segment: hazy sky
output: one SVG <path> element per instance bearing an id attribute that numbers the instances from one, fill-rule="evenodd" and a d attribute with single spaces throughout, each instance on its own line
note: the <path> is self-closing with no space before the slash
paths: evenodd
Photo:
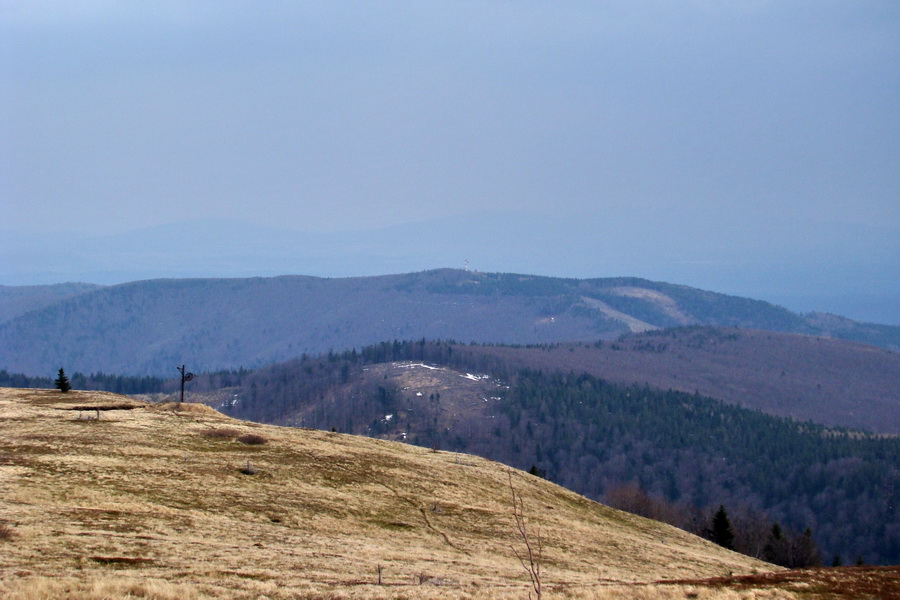
<path id="1" fill-rule="evenodd" d="M 900 236 L 900 2 L 855 0 L 512 1 L 237 2 L 225 1 L 159 2 L 0 0 L 0 230 L 118 232 L 177 221 L 219 218 L 319 233 L 387 227 L 417 221 L 512 211 L 532 215 L 575 215 L 602 231 L 632 230 L 636 241 L 683 230 L 682 246 L 697 245 L 696 257 L 703 260 L 703 232 L 746 230 L 747 254 L 802 222 L 803 236 L 822 236 L 817 245 L 846 256 L 847 246 L 828 246 L 834 227 L 873 228 L 886 239 Z M 887 243 L 876 280 L 900 276 L 900 245 Z"/>

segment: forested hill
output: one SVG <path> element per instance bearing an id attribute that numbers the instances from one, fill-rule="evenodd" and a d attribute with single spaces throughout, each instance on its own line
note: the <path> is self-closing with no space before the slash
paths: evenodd
<path id="1" fill-rule="evenodd" d="M 900 562 L 900 515 L 895 508 L 900 500 L 900 437 L 868 435 L 784 419 L 725 404 L 699 395 L 637 386 L 618 386 L 589 375 L 516 368 L 477 347 L 422 343 L 394 343 L 375 346 L 362 351 L 295 360 L 251 373 L 206 376 L 192 383 L 223 410 L 236 417 L 272 423 L 304 426 L 400 440 L 428 447 L 469 452 L 546 475 L 555 482 L 596 499 L 611 501 L 620 490 L 631 485 L 665 509 L 657 516 L 702 533 L 711 511 L 723 504 L 734 515 L 742 549 L 762 558 L 774 520 L 797 534 L 809 526 L 826 562 L 839 555 L 845 560 L 891 563 Z"/>
<path id="2" fill-rule="evenodd" d="M 522 344 L 614 339 L 622 334 L 696 324 L 727 326 L 840 337 L 900 349 L 900 327 L 872 325 L 814 315 L 802 316 L 765 302 L 720 294 L 677 285 L 630 278 L 582 280 L 444 269 L 404 275 L 335 279 L 293 276 L 271 278 L 152 280 L 101 288 L 74 288 L 55 299 L 41 288 L 5 288 L 0 296 L 0 370 L 45 376 L 62 366 L 72 371 L 143 375 L 169 375 L 174 365 L 189 361 L 196 370 L 254 367 L 301 355 L 353 348 L 392 339 L 450 339 L 488 343 Z M 30 293 L 34 302 L 23 301 Z"/>
<path id="3" fill-rule="evenodd" d="M 756 330 L 699 326 L 651 331 L 627 336 L 611 342 L 557 344 L 550 346 L 519 348 L 498 345 L 479 348 L 479 352 L 496 358 L 499 364 L 548 371 L 587 373 L 620 385 L 644 385 L 663 390 L 669 389 L 708 396 L 733 404 L 799 420 L 882 433 L 900 434 L 900 353 L 868 345 L 821 337 Z"/>
<path id="4" fill-rule="evenodd" d="M 0 286 L 0 323 L 8 321 L 28 312 L 40 309 L 66 299 L 99 289 L 103 286 L 80 283 L 65 283 L 63 284 L 28 286 Z"/>

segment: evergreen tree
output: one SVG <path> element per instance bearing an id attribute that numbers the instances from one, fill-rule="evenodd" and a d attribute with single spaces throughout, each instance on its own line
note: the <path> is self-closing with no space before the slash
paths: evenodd
<path id="1" fill-rule="evenodd" d="M 819 550 L 818 546 L 813 538 L 813 534 L 811 528 L 807 527 L 803 533 L 799 535 L 793 545 L 793 557 L 794 563 L 791 567 L 798 568 L 822 566 L 821 554 Z"/>
<path id="2" fill-rule="evenodd" d="M 789 566 L 790 560 L 789 544 L 781 528 L 780 524 L 776 522 L 773 526 L 766 545 L 763 552 L 764 559 L 768 562 L 782 566 Z"/>
<path id="3" fill-rule="evenodd" d="M 720 505 L 719 509 L 715 514 L 712 521 L 711 540 L 715 543 L 725 548 L 733 550 L 735 537 L 731 524 L 726 511 L 724 505 Z"/>
<path id="4" fill-rule="evenodd" d="M 67 377 L 64 372 L 63 368 L 59 368 L 58 377 L 54 382 L 55 386 L 63 393 L 67 392 L 72 388 Z"/>

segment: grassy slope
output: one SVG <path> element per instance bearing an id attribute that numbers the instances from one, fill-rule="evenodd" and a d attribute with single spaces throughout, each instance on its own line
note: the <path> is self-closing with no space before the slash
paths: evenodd
<path id="1" fill-rule="evenodd" d="M 401 589 L 409 597 L 494 597 L 526 591 L 526 576 L 509 547 L 519 545 L 511 519 L 507 468 L 472 456 L 439 452 L 377 440 L 318 431 L 280 428 L 236 421 L 200 405 L 144 405 L 112 394 L 4 389 L 0 393 L 0 514 L 12 533 L 0 554 L 0 586 L 14 587 L 65 576 L 73 590 L 131 581 L 172 581 L 172 597 L 312 597 L 353 591 L 353 596 L 392 597 Z M 771 570 L 771 566 L 732 553 L 671 527 L 609 509 L 545 481 L 515 471 L 512 482 L 523 496 L 530 527 L 540 528 L 545 544 L 545 582 L 560 594 L 580 594 L 613 583 L 708 577 Z M 222 427 L 266 437 L 268 444 L 255 446 L 201 434 Z M 95 412 L 76 408 L 130 405 L 135 408 Z M 380 564 L 387 587 L 373 585 Z M 239 471 L 249 462 L 258 473 L 249 477 Z"/>

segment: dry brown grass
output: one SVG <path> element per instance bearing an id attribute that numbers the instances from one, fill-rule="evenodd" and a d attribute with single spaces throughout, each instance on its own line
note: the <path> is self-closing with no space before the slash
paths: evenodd
<path id="1" fill-rule="evenodd" d="M 13 532 L 12 527 L 6 523 L 0 522 L 0 543 L 4 542 L 8 542 L 12 540 L 14 535 Z"/>
<path id="2" fill-rule="evenodd" d="M 232 420 L 207 407 L 194 405 L 142 405 L 125 410 L 106 410 L 100 420 L 74 419 L 71 406 L 109 406 L 123 399 L 106 393 L 0 390 L 0 515 L 16 525 L 14 542 L 4 544 L 0 553 L 0 597 L 32 600 L 38 598 L 354 598 L 525 598 L 530 585 L 510 548 L 517 542 L 509 497 L 508 469 L 483 459 L 330 432 L 264 426 Z M 702 578 L 769 571 L 775 567 L 737 555 L 676 529 L 602 506 L 539 478 L 515 471 L 513 477 L 529 524 L 540 529 L 544 544 L 544 598 L 642 598 L 687 598 L 691 584 L 661 587 L 656 580 Z M 222 429 L 263 437 L 269 443 L 249 446 L 197 433 Z M 238 471 L 249 463 L 257 472 L 251 478 Z M 383 586 L 376 585 L 378 566 L 382 567 Z"/>
<path id="3" fill-rule="evenodd" d="M 859 567 L 824 568 L 814 568 L 727 578 L 716 578 L 704 581 L 694 581 L 689 583 L 707 589 L 745 593 L 755 590 L 776 590 L 795 593 L 802 598 L 826 598 L 830 600 L 900 600 L 900 566 L 863 566 Z"/>
<path id="4" fill-rule="evenodd" d="M 239 431 L 233 428 L 213 427 L 215 428 L 204 429 L 199 432 L 201 436 L 213 439 L 233 439 L 241 435 Z"/>
<path id="5" fill-rule="evenodd" d="M 192 600 L 201 598 L 191 585 L 175 584 L 158 579 L 131 577 L 104 577 L 87 580 L 72 577 L 50 578 L 45 577 L 33 578 L 28 577 L 5 586 L 0 581 L 0 596 L 9 600 L 100 600 L 123 599 L 172 600 Z"/>
<path id="6" fill-rule="evenodd" d="M 57 578 L 31 578 L 17 581 L 5 587 L 0 581 L 0 593 L 8 600 L 98 600 L 121 599 L 182 600 L 224 599 L 241 597 L 304 600 L 342 600 L 363 599 L 384 600 L 395 599 L 418 600 L 518 600 L 527 597 L 523 590 L 510 587 L 476 588 L 465 590 L 447 588 L 438 580 L 381 585 L 363 584 L 328 590 L 313 586 L 296 588 L 288 593 L 269 583 L 257 583 L 248 595 L 232 596 L 230 590 L 221 589 L 203 590 L 194 585 L 173 583 L 158 579 L 133 577 L 102 577 L 88 581 L 70 577 Z M 569 588 L 546 591 L 543 596 L 549 600 L 569 599 L 574 600 L 796 600 L 810 596 L 798 596 L 791 592 L 775 589 L 733 590 L 692 585 L 679 585 L 633 584 L 629 585 L 606 585 L 583 589 Z"/>
<path id="7" fill-rule="evenodd" d="M 256 434 L 244 434 L 235 439 L 239 442 L 248 445 L 261 445 L 266 444 L 268 440 L 264 437 Z"/>

